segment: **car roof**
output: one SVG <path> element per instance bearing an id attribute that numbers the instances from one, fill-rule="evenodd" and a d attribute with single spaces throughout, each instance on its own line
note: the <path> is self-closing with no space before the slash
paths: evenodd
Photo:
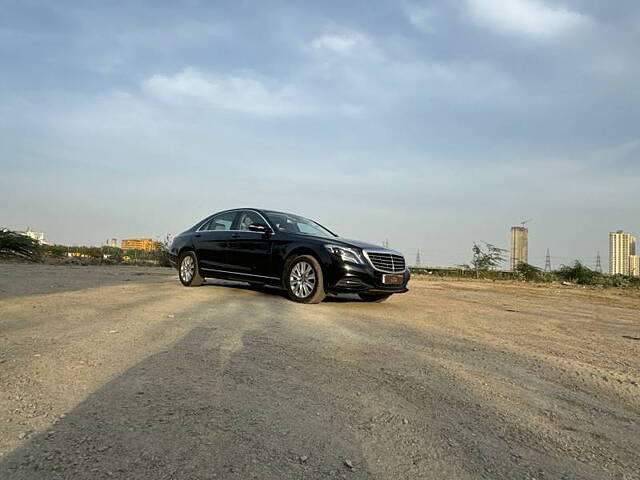
<path id="1" fill-rule="evenodd" d="M 220 211 L 213 214 L 214 215 L 221 213 L 233 211 L 237 211 L 248 210 L 256 211 L 263 214 L 268 213 L 280 214 L 285 215 L 291 215 L 306 218 L 301 215 L 289 212 L 285 212 L 272 209 L 261 208 L 249 207 L 240 207 L 236 208 L 233 208 Z"/>

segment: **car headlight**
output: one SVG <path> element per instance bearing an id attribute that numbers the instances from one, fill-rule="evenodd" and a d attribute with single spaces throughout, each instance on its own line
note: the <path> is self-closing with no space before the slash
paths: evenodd
<path id="1" fill-rule="evenodd" d="M 348 262 L 359 264 L 364 264 L 363 259 L 360 253 L 355 249 L 341 246 L 333 245 L 325 245 L 328 251 L 337 256 L 343 261 Z"/>

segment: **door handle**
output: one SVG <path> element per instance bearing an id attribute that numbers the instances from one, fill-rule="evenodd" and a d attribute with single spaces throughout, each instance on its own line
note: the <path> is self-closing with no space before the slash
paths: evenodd
<path id="1" fill-rule="evenodd" d="M 236 234 L 232 234 L 231 238 L 239 238 L 240 236 L 240 234 L 234 233 Z"/>
<path id="2" fill-rule="evenodd" d="M 195 234 L 195 237 L 199 238 L 200 236 L 201 238 L 201 234 L 197 233 L 199 234 Z"/>

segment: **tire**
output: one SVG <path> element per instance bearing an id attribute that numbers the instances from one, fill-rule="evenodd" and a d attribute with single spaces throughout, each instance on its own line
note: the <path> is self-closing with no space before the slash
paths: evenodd
<path id="1" fill-rule="evenodd" d="M 295 257 L 288 261 L 284 270 L 284 277 L 283 282 L 290 299 L 298 303 L 315 304 L 322 302 L 326 295 L 324 288 L 322 268 L 316 258 L 310 255 L 301 255 Z"/>
<path id="2" fill-rule="evenodd" d="M 359 296 L 364 302 L 380 303 L 383 302 L 388 299 L 391 295 L 392 294 L 374 294 L 360 293 Z"/>
<path id="3" fill-rule="evenodd" d="M 178 272 L 180 281 L 183 286 L 190 287 L 200 286 L 205 281 L 199 270 L 199 266 L 196 254 L 192 251 L 187 251 L 180 254 L 178 265 Z"/>

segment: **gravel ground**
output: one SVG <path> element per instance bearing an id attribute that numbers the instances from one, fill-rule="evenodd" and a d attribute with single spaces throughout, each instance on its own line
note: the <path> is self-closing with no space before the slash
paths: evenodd
<path id="1" fill-rule="evenodd" d="M 555 286 L 526 286 L 504 283 L 412 280 L 409 294 L 393 296 L 386 304 L 367 304 L 352 298 L 331 298 L 319 305 L 298 305 L 287 300 L 277 291 L 215 281 L 199 288 L 182 288 L 172 270 L 129 267 L 82 267 L 0 264 L 0 479 L 315 479 L 319 478 L 378 479 L 610 479 L 640 479 L 640 298 L 639 294 Z"/>

